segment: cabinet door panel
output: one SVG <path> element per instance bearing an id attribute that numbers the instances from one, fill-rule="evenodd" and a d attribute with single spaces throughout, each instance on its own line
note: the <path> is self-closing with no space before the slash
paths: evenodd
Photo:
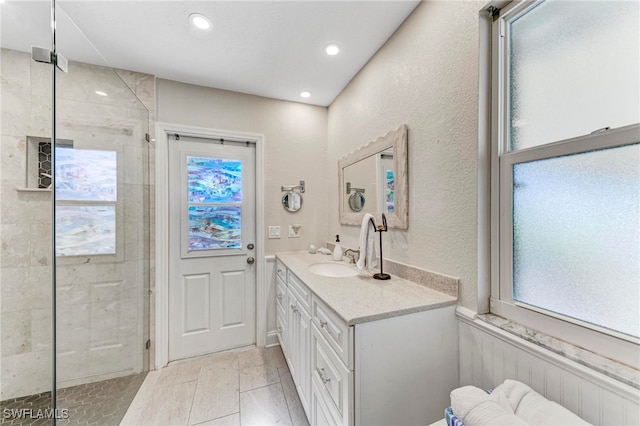
<path id="1" fill-rule="evenodd" d="M 309 413 L 310 404 L 311 382 L 311 369 L 310 365 L 311 361 L 310 353 L 311 343 L 311 320 L 310 316 L 304 309 L 300 309 L 298 313 L 298 343 L 299 347 L 298 358 L 298 391 L 301 402 L 306 412 Z"/>
<path id="2" fill-rule="evenodd" d="M 324 398 L 325 403 L 335 419 L 341 424 L 345 425 L 352 424 L 353 412 L 353 400 L 352 396 L 353 390 L 353 371 L 348 370 L 328 344 L 314 323 L 312 323 L 311 343 L 311 364 L 312 380 L 317 386 Z"/>
<path id="3" fill-rule="evenodd" d="M 312 383 L 311 408 L 311 426 L 336 426 L 337 424 L 333 419 L 330 414 L 327 407 L 322 398 L 322 396 L 315 383 Z"/>
<path id="4" fill-rule="evenodd" d="M 297 301 L 289 289 L 288 294 L 287 319 L 287 332 L 285 342 L 288 349 L 288 353 L 285 356 L 292 377 L 297 386 L 298 366 L 298 355 L 299 351 L 298 334 L 299 322 L 297 321 L 299 308 L 298 307 Z"/>

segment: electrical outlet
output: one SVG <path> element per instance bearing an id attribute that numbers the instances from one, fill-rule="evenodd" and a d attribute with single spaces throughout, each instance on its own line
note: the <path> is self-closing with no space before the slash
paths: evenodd
<path id="1" fill-rule="evenodd" d="M 289 225 L 288 230 L 288 237 L 291 238 L 299 238 L 300 236 L 300 232 L 301 226 L 299 225 Z"/>
<path id="2" fill-rule="evenodd" d="M 280 226 L 270 226 L 268 227 L 269 231 L 269 239 L 279 239 L 280 237 Z"/>

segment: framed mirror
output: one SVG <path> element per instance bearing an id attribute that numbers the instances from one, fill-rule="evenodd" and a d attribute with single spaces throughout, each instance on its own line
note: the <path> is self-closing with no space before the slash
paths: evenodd
<path id="1" fill-rule="evenodd" d="M 389 228 L 408 229 L 408 172 L 407 168 L 408 130 L 406 124 L 402 126 L 344 156 L 338 161 L 339 201 L 339 209 L 340 223 L 346 225 L 361 225 L 362 218 L 365 213 L 374 213 L 385 212 Z"/>

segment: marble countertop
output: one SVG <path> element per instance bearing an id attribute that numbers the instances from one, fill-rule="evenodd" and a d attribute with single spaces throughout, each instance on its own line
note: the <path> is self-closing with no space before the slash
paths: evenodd
<path id="1" fill-rule="evenodd" d="M 276 257 L 295 275 L 302 281 L 328 306 L 332 309 L 349 325 L 353 325 L 457 304 L 456 298 L 419 284 L 392 275 L 390 280 L 375 280 L 372 275 L 380 270 L 362 271 L 356 276 L 335 278 L 318 275 L 309 271 L 308 266 L 314 263 L 330 263 L 334 262 L 330 256 L 305 252 L 283 252 L 276 253 Z M 355 265 L 349 265 L 347 261 L 340 262 L 355 269 Z"/>

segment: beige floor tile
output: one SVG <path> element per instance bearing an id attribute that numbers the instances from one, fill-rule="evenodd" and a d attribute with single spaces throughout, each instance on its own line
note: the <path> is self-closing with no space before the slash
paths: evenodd
<path id="1" fill-rule="evenodd" d="M 267 353 L 267 358 L 270 364 L 274 365 L 278 368 L 287 368 L 286 360 L 280 346 L 273 346 L 275 347 L 266 348 L 265 350 Z"/>
<path id="2" fill-rule="evenodd" d="M 197 426 L 240 426 L 240 413 L 236 413 L 229 416 L 224 417 L 212 420 L 198 424 Z"/>
<path id="3" fill-rule="evenodd" d="M 240 392 L 244 392 L 250 390 L 278 383 L 279 383 L 279 377 L 276 365 L 256 365 L 254 366 L 250 366 L 240 367 L 239 375 L 240 383 Z"/>
<path id="4" fill-rule="evenodd" d="M 300 400 L 294 383 L 287 367 L 277 369 L 278 370 L 285 397 L 288 407 L 293 426 L 309 426 L 309 424 L 303 407 Z"/>
<path id="5" fill-rule="evenodd" d="M 122 422 L 123 426 L 206 425 L 238 426 L 242 425 L 283 425 L 308 426 L 304 410 L 301 405 L 280 347 L 264 348 L 253 347 L 180 362 L 159 370 L 150 372 Z"/>
<path id="6" fill-rule="evenodd" d="M 254 348 L 238 352 L 238 357 L 240 368 L 251 366 L 264 365 L 269 363 L 267 352 L 265 349 L 257 348 Z"/>
<path id="7" fill-rule="evenodd" d="M 201 364 L 201 359 L 173 365 L 160 369 L 161 374 L 157 382 L 158 386 L 162 386 L 193 381 L 197 380 L 200 372 Z"/>
<path id="8" fill-rule="evenodd" d="M 145 407 L 137 408 L 132 408 L 130 407 L 121 421 L 119 426 L 137 426 L 141 424 L 142 420 L 142 415 Z"/>
<path id="9" fill-rule="evenodd" d="M 222 365 L 225 364 L 235 365 L 237 368 L 238 362 L 238 354 L 234 352 L 230 353 L 223 353 L 214 355 L 210 357 L 203 358 L 199 361 L 202 369 L 213 367 L 217 368 Z"/>
<path id="10" fill-rule="evenodd" d="M 197 383 L 194 379 L 194 381 L 158 386 L 158 390 L 153 396 L 149 404 L 144 408 L 140 419 L 139 426 L 178 425 L 180 426 L 187 425 Z"/>
<path id="11" fill-rule="evenodd" d="M 239 375 L 237 358 L 233 357 L 225 357 L 210 360 L 201 369 L 189 419 L 189 424 L 197 424 L 206 421 L 230 415 L 239 411 Z"/>
<path id="12" fill-rule="evenodd" d="M 157 383 L 159 378 L 161 374 L 161 370 L 152 370 L 154 371 L 149 371 L 143 383 L 137 393 L 128 410 L 136 410 L 144 408 L 150 401 L 152 396 L 157 390 Z"/>
<path id="13" fill-rule="evenodd" d="M 242 426 L 255 425 L 292 425 L 285 398 L 282 387 L 279 383 L 273 385 L 264 387 L 241 393 L 240 396 L 240 418 Z"/>

